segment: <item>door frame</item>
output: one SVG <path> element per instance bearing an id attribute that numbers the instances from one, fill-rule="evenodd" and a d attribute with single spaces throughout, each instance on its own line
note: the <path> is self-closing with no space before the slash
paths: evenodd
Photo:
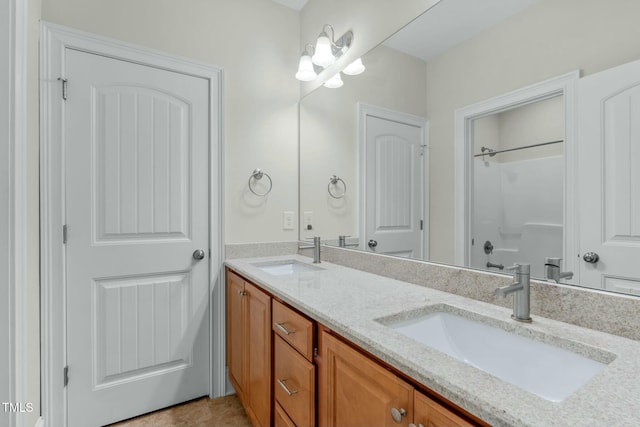
<path id="1" fill-rule="evenodd" d="M 366 145 L 366 118 L 370 116 L 413 126 L 420 128 L 422 137 L 421 143 L 423 156 L 421 163 L 422 200 L 421 205 L 421 214 L 423 222 L 421 237 L 422 260 L 428 260 L 429 256 L 429 176 L 427 172 L 429 163 L 429 123 L 427 119 L 419 116 L 359 102 L 357 106 L 358 122 L 358 140 L 359 176 L 358 180 L 359 202 L 358 224 L 359 232 L 359 249 L 367 251 L 366 238 L 366 157 L 367 150 Z"/>
<path id="2" fill-rule="evenodd" d="M 573 282 L 578 282 L 576 258 L 568 255 L 578 251 L 577 196 L 577 184 L 576 180 L 578 147 L 576 139 L 577 131 L 577 83 L 581 74 L 580 69 L 494 97 L 459 109 L 455 110 L 455 220 L 454 224 L 455 240 L 455 265 L 469 266 L 470 258 L 470 239 L 471 221 L 470 210 L 473 202 L 471 198 L 473 185 L 473 120 L 557 96 L 564 96 L 565 129 L 564 134 L 564 158 L 565 170 L 563 218 L 563 251 L 565 263 L 563 269 L 574 272 Z"/>
<path id="3" fill-rule="evenodd" d="M 223 193 L 223 77 L 221 68 L 147 48 L 50 23 L 42 22 L 40 37 L 40 172 L 41 282 L 41 364 L 42 414 L 47 425 L 67 425 L 67 394 L 63 379 L 63 370 L 66 363 L 65 250 L 62 227 L 65 222 L 65 199 L 63 142 L 65 137 L 64 118 L 65 112 L 61 79 L 65 78 L 65 49 L 72 49 L 195 76 L 209 81 L 210 116 L 209 121 L 209 172 L 210 275 L 209 282 L 211 335 L 209 393 L 210 397 L 223 396 L 225 391 L 224 290 L 222 263 L 224 257 L 222 197 Z M 72 97 L 73 83 L 68 82 L 69 93 Z"/>

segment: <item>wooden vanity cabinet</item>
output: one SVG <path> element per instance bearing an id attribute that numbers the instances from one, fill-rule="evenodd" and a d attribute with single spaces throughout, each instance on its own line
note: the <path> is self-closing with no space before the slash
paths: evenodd
<path id="1" fill-rule="evenodd" d="M 272 305 L 274 340 L 274 392 L 276 411 L 281 410 L 284 414 L 277 414 L 274 423 L 285 423 L 290 422 L 297 426 L 311 427 L 315 425 L 316 387 L 316 373 L 313 361 L 314 324 L 311 320 L 298 313 L 294 310 L 274 299 Z"/>
<path id="2" fill-rule="evenodd" d="M 334 427 L 367 426 L 408 426 L 413 417 L 413 387 L 350 346 L 322 330 L 319 334 L 319 421 L 320 426 Z M 392 413 L 395 409 L 398 421 L 394 420 Z"/>
<path id="3" fill-rule="evenodd" d="M 474 425 L 443 406 L 439 404 L 422 393 L 416 390 L 414 393 L 414 418 L 413 425 L 416 427 L 469 427 Z"/>
<path id="4" fill-rule="evenodd" d="M 390 370 L 323 329 L 319 334 L 318 341 L 319 355 L 317 364 L 319 373 L 318 409 L 319 425 L 323 427 L 364 426 L 458 427 L 487 425 L 481 422 L 474 424 L 422 393 Z"/>
<path id="5" fill-rule="evenodd" d="M 271 393 L 272 389 L 271 374 L 271 301 L 270 296 L 232 271 L 227 269 L 226 281 L 227 313 L 226 341 L 227 345 L 227 365 L 229 372 L 229 378 L 237 393 L 253 425 L 266 427 L 271 425 Z"/>
<path id="6" fill-rule="evenodd" d="M 340 427 L 363 426 L 416 427 L 487 426 L 487 424 L 430 391 L 378 359 L 281 302 L 231 270 L 227 269 L 227 326 L 226 335 L 229 378 L 254 426 L 299 427 Z"/>

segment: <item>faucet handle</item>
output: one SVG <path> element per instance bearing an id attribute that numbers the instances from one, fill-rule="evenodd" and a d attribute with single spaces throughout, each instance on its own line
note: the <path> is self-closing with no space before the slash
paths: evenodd
<path id="1" fill-rule="evenodd" d="M 513 271 L 514 280 L 518 278 L 516 277 L 521 274 L 529 275 L 530 273 L 530 264 L 526 263 L 520 263 L 516 262 L 513 266 L 505 267 L 505 270 Z"/>
<path id="2" fill-rule="evenodd" d="M 545 257 L 545 266 L 551 266 L 560 268 L 562 258 L 554 257 Z"/>

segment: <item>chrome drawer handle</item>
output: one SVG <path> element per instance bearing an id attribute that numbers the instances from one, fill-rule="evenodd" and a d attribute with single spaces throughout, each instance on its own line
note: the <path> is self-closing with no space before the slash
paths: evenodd
<path id="1" fill-rule="evenodd" d="M 293 330 L 289 330 L 283 326 L 283 323 L 280 323 L 274 322 L 274 326 L 279 330 L 286 335 L 290 335 L 295 333 L 297 331 Z"/>
<path id="2" fill-rule="evenodd" d="M 277 383 L 281 386 L 288 395 L 291 396 L 299 392 L 297 391 L 299 390 L 289 390 L 285 383 L 288 380 L 285 380 L 277 379 Z"/>

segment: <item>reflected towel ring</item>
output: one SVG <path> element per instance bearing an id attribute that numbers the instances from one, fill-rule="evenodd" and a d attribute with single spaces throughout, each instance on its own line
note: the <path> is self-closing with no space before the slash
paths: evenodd
<path id="1" fill-rule="evenodd" d="M 342 179 L 335 175 L 333 175 L 329 178 L 328 191 L 329 195 L 333 198 L 335 199 L 339 199 L 344 197 L 347 189 L 346 184 L 343 179 Z M 337 194 L 333 191 L 332 190 L 332 186 L 337 187 L 339 182 L 343 183 L 342 184 L 343 188 L 342 192 Z"/>
<path id="2" fill-rule="evenodd" d="M 248 183 L 249 188 L 252 193 L 258 196 L 263 197 L 270 193 L 273 183 L 271 178 L 268 174 L 264 172 L 259 169 L 255 169 L 249 178 Z M 265 176 L 269 181 L 267 190 L 263 193 L 256 192 L 253 187 L 253 184 L 257 181 L 261 180 Z"/>

